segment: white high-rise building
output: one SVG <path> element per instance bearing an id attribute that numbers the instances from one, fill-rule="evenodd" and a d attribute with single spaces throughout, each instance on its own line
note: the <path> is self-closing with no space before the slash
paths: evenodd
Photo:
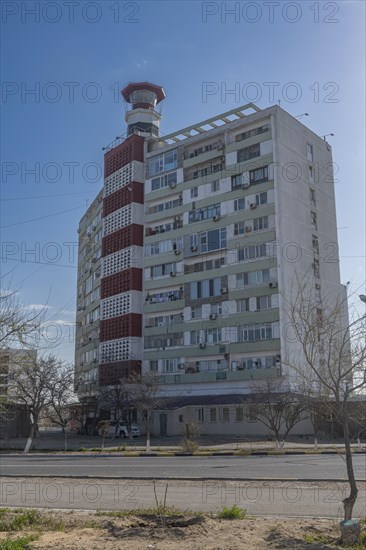
<path id="1" fill-rule="evenodd" d="M 173 420 L 161 419 L 161 433 L 178 431 L 175 422 L 187 409 L 201 421 L 207 408 L 234 406 L 241 396 L 249 395 L 258 379 L 279 378 L 289 384 L 294 374 L 289 366 L 292 354 L 302 352 L 289 336 L 286 303 L 296 291 L 296 278 L 307 277 L 317 298 L 321 316 L 322 296 L 343 294 L 344 290 L 340 283 L 337 232 L 331 146 L 277 105 L 263 110 L 252 104 L 237 108 L 168 135 L 159 136 L 160 114 L 156 107 L 165 97 L 163 88 L 148 83 L 134 83 L 125 87 L 122 94 L 131 107 L 126 113 L 127 137 L 109 146 L 105 156 L 105 182 L 103 190 L 102 228 L 98 268 L 100 275 L 100 304 L 92 301 L 94 269 L 90 264 L 89 286 L 86 290 L 84 256 L 79 254 L 78 317 L 81 332 L 91 319 L 90 313 L 98 307 L 98 355 L 93 354 L 96 392 L 99 386 L 111 385 L 130 372 L 158 372 L 165 394 L 179 398 Z M 78 372 L 89 372 L 87 354 L 92 344 L 88 341 L 77 349 L 76 366 Z"/>

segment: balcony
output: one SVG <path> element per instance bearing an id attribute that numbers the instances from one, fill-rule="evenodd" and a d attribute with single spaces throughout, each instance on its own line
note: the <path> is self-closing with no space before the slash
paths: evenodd
<path id="1" fill-rule="evenodd" d="M 208 383 L 213 382 L 231 381 L 260 380 L 282 376 L 281 375 L 281 367 L 276 366 L 271 368 L 253 369 L 239 370 L 235 371 L 225 370 L 182 374 L 178 373 L 165 374 L 159 377 L 159 383 L 163 385 L 170 384 Z"/>

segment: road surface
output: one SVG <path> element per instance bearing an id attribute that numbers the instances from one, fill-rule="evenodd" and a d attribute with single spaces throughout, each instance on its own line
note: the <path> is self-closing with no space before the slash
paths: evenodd
<path id="1" fill-rule="evenodd" d="M 131 458 L 112 455 L 100 456 L 71 455 L 65 456 L 59 454 L 27 455 L 3 454 L 0 458 L 0 473 L 4 476 L 10 475 L 15 476 L 31 475 L 42 476 L 47 475 L 56 477 L 61 476 L 102 477 L 171 479 L 230 479 L 234 480 L 247 479 L 266 479 L 341 480 L 346 480 L 346 468 L 343 456 L 337 455 L 260 456 L 240 457 L 139 457 Z M 354 465 L 356 480 L 366 480 L 366 455 L 354 455 Z"/>

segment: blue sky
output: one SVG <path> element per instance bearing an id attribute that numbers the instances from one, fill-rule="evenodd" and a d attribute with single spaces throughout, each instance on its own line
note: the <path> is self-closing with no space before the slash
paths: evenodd
<path id="1" fill-rule="evenodd" d="M 264 108 L 280 100 L 282 107 L 294 115 L 310 114 L 301 120 L 319 135 L 331 133 L 334 161 L 338 166 L 336 190 L 342 282 L 351 281 L 352 288 L 358 288 L 365 279 L 364 211 L 365 207 L 365 104 L 365 5 L 363 1 L 323 2 L 269 2 L 151 2 L 79 2 L 74 5 L 72 18 L 71 6 L 62 2 L 2 2 L 2 177 L 1 206 L 2 274 L 10 272 L 11 285 L 18 288 L 20 300 L 25 304 L 47 304 L 49 319 L 57 322 L 61 344 L 57 349 L 63 359 L 73 360 L 72 330 L 68 326 L 75 318 L 76 249 L 78 221 L 102 184 L 103 146 L 125 131 L 124 107 L 117 91 L 128 81 L 148 80 L 164 86 L 167 96 L 163 108 L 162 132 L 167 133 L 254 100 L 259 107 Z M 268 83 L 276 83 L 274 97 L 270 96 Z M 203 95 L 210 82 L 212 95 Z M 234 89 L 239 90 L 241 97 L 229 92 Z"/>

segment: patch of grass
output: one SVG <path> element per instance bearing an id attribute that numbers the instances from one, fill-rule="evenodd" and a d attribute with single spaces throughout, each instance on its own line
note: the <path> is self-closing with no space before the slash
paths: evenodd
<path id="1" fill-rule="evenodd" d="M 187 515 L 194 515 L 201 516 L 201 514 L 195 514 L 189 511 L 184 511 L 179 510 L 173 506 L 168 507 L 155 508 L 157 507 L 145 508 L 140 508 L 127 510 L 115 511 L 97 511 L 96 516 L 105 516 L 110 517 L 121 518 L 133 516 L 137 516 L 154 517 L 160 515 L 168 516 Z"/>
<path id="2" fill-rule="evenodd" d="M 27 550 L 30 548 L 29 543 L 34 541 L 38 539 L 40 537 L 37 535 L 29 535 L 24 537 L 16 538 L 16 539 L 0 541 L 0 550 Z"/>
<path id="3" fill-rule="evenodd" d="M 53 517 L 47 514 L 43 514 L 35 510 L 12 510 L 6 509 L 1 511 L 0 520 L 0 531 L 20 531 L 26 528 L 30 530 L 53 530 L 62 531 L 65 529 L 65 525 L 63 521 L 54 519 Z"/>
<path id="4" fill-rule="evenodd" d="M 308 534 L 304 536 L 304 538 L 305 542 L 310 543 L 321 543 L 326 544 L 331 542 L 331 541 L 327 536 L 323 535 L 314 535 Z"/>
<path id="5" fill-rule="evenodd" d="M 220 519 L 226 519 L 230 520 L 237 519 L 243 519 L 247 517 L 247 511 L 248 510 L 239 508 L 235 503 L 231 508 L 225 506 L 222 511 L 218 513 L 217 517 Z"/>

